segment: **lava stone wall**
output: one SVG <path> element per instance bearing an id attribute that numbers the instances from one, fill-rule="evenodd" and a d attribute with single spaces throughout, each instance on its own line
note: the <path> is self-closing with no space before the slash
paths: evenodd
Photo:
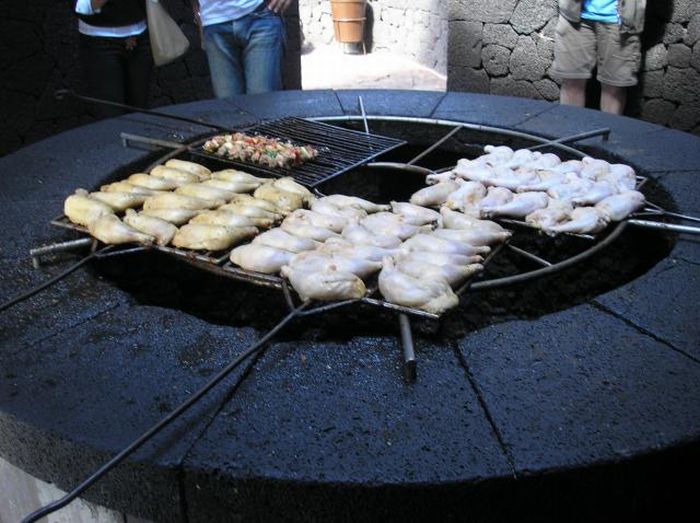
<path id="1" fill-rule="evenodd" d="M 557 0 L 449 0 L 448 90 L 470 91 L 551 100 L 558 100 L 560 86 L 550 73 L 553 60 L 554 32 L 557 19 Z M 657 123 L 700 134 L 700 0 L 648 0 L 646 28 L 642 38 L 644 53 L 639 85 L 630 91 L 627 114 Z M 597 106 L 595 82 L 591 82 L 591 106 Z"/>
<path id="2" fill-rule="evenodd" d="M 0 85 L 0 114 L 3 124 L 0 128 L 0 155 L 4 155 L 30 143 L 61 131 L 93 121 L 88 105 L 71 101 L 56 101 L 53 94 L 57 89 L 68 88 L 82 92 L 81 67 L 78 52 L 77 20 L 72 11 L 72 1 L 32 0 L 27 2 L 0 0 L 1 20 L 0 67 L 2 74 Z M 206 57 L 200 46 L 189 0 L 161 0 L 191 41 L 191 47 L 185 57 L 171 64 L 156 69 L 153 76 L 150 103 L 151 108 L 213 97 Z M 284 75 L 286 88 L 298 89 L 301 84 L 298 5 L 294 2 L 286 14 L 288 44 Z"/>
<path id="3" fill-rule="evenodd" d="M 426 66 L 442 74 L 447 72 L 447 29 L 448 25 L 447 8 L 449 0 L 415 0 L 408 2 L 404 0 L 369 0 L 366 15 L 365 39 L 368 51 L 389 51 L 407 56 Z M 330 0 L 299 0 L 299 11 L 302 28 L 303 45 L 309 50 L 317 46 L 324 46 L 334 43 L 334 34 Z"/>

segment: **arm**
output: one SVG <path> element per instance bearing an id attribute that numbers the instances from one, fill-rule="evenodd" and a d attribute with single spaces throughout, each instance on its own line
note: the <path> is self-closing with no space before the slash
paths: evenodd
<path id="1" fill-rule="evenodd" d="M 292 0 L 269 0 L 267 7 L 274 12 L 278 14 L 282 14 L 290 5 Z"/>

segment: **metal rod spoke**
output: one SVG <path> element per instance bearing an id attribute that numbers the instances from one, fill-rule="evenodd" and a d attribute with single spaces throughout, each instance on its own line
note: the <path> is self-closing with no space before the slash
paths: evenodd
<path id="1" fill-rule="evenodd" d="M 413 338 L 411 330 L 410 321 L 409 317 L 403 313 L 399 313 L 399 321 L 403 354 L 403 359 L 404 363 L 403 368 L 405 381 L 409 383 L 415 382 L 417 374 L 417 362 L 416 358 Z"/>
<path id="2" fill-rule="evenodd" d="M 366 134 L 370 134 L 367 115 L 365 111 L 364 105 L 363 101 L 362 96 L 358 96 L 358 100 L 361 113 L 364 126 Z"/>
<path id="3" fill-rule="evenodd" d="M 645 220 L 629 219 L 627 223 L 644 228 L 661 230 L 670 232 L 685 233 L 689 234 L 700 235 L 700 227 L 686 226 L 684 225 L 670 224 L 662 222 L 649 221 Z"/>
<path id="4" fill-rule="evenodd" d="M 602 128 L 595 130 L 581 133 L 553 140 L 527 148 L 530 150 L 534 150 L 553 145 L 570 143 L 597 136 L 603 136 L 606 141 L 610 132 L 610 128 Z"/>
<path id="5" fill-rule="evenodd" d="M 522 256 L 543 266 L 550 267 L 554 264 L 542 258 L 522 249 L 515 246 L 509 243 L 506 247 L 510 250 Z"/>
<path id="6" fill-rule="evenodd" d="M 429 154 L 441 145 L 448 140 L 463 128 L 463 125 L 458 125 L 436 142 L 434 143 L 422 152 L 406 163 L 410 165 L 415 163 Z"/>

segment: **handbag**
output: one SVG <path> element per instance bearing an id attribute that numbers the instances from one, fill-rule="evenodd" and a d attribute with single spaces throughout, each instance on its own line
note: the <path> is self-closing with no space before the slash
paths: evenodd
<path id="1" fill-rule="evenodd" d="M 153 59 L 156 66 L 161 66 L 169 63 L 184 55 L 189 48 L 190 42 L 177 24 L 160 3 L 159 0 L 146 0 L 146 11 L 148 28 Z"/>

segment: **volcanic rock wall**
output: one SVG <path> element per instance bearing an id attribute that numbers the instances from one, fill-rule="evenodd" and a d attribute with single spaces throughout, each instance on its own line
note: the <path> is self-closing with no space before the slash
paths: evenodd
<path id="1" fill-rule="evenodd" d="M 368 0 L 366 13 L 365 40 L 369 51 L 389 51 L 404 55 L 442 74 L 447 73 L 447 7 L 450 0 L 415 0 L 408 2 L 404 0 Z M 299 0 L 299 14 L 301 22 L 303 45 L 305 49 L 332 44 L 334 40 L 334 34 L 330 0 Z"/>
<path id="2" fill-rule="evenodd" d="M 559 95 L 559 85 L 550 72 L 553 59 L 554 33 L 557 17 L 557 0 L 449 0 L 448 89 L 556 100 Z M 628 114 L 657 123 L 700 134 L 700 3 L 696 0 L 652 0 L 648 2 L 646 28 L 642 39 L 644 53 L 639 86 L 630 91 Z M 591 85 L 591 106 L 596 104 L 595 86 Z"/>
<path id="3" fill-rule="evenodd" d="M 0 65 L 3 80 L 0 84 L 0 114 L 3 124 L 0 128 L 0 155 L 6 154 L 24 145 L 61 131 L 92 121 L 93 117 L 85 104 L 54 100 L 54 90 L 66 88 L 82 91 L 81 68 L 78 53 L 77 20 L 74 15 L 69 1 L 33 0 L 26 2 L 0 0 L 0 27 L 3 37 L 0 46 Z M 199 40 L 189 0 L 161 0 L 190 39 L 192 46 L 184 58 L 155 70 L 149 104 L 151 108 L 213 97 L 205 54 L 199 47 Z M 301 84 L 300 68 L 299 23 L 296 1 L 286 13 L 288 33 L 288 44 L 284 75 L 286 88 L 299 88 Z"/>

